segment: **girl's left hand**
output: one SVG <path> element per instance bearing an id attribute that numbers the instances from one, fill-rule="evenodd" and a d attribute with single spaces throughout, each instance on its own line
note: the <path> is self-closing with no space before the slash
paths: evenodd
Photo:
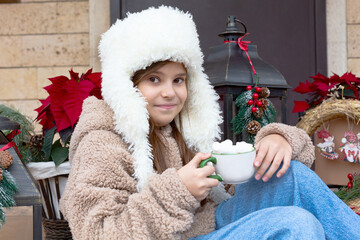
<path id="1" fill-rule="evenodd" d="M 259 141 L 255 146 L 257 153 L 256 157 L 254 161 L 254 165 L 258 168 L 257 172 L 255 175 L 255 180 L 260 180 L 261 176 L 264 182 L 268 181 L 278 169 L 282 162 L 282 168 L 277 172 L 276 176 L 279 178 L 284 175 L 288 168 L 289 168 L 292 154 L 292 149 L 290 145 L 284 137 L 278 134 L 270 134 Z M 265 173 L 266 169 L 268 171 Z"/>

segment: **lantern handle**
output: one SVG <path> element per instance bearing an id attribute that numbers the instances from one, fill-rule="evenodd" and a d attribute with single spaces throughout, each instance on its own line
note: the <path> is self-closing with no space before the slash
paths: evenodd
<path id="1" fill-rule="evenodd" d="M 247 32 L 247 28 L 246 28 L 245 24 L 235 17 L 235 19 L 234 20 L 238 23 L 242 25 L 244 29 L 244 33 L 246 34 Z"/>

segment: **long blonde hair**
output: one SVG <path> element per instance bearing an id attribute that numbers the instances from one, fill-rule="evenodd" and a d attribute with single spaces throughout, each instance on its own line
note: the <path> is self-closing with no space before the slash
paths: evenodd
<path id="1" fill-rule="evenodd" d="M 164 171 L 168 168 L 167 164 L 163 151 L 167 144 L 163 142 L 164 137 L 163 137 L 159 127 L 156 126 L 150 116 L 149 122 L 150 126 L 149 137 L 149 141 L 152 147 L 152 152 L 154 159 L 154 169 L 160 173 Z M 178 145 L 183 165 L 187 164 L 193 157 L 194 153 L 188 148 L 184 139 L 182 135 L 182 131 L 181 112 L 179 114 L 179 129 L 176 125 L 174 121 L 171 122 L 172 132 L 174 138 Z M 157 70 L 171 61 L 162 61 L 154 63 L 145 69 L 139 70 L 134 74 L 132 79 L 134 86 L 137 86 L 143 79 L 151 73 Z"/>

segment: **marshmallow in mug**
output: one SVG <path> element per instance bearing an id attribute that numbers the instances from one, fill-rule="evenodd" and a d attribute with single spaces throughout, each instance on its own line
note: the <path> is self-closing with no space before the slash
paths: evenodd
<path id="1" fill-rule="evenodd" d="M 233 142 L 229 139 L 224 140 L 226 141 L 220 142 L 214 142 L 212 146 L 213 153 L 220 154 L 235 154 L 239 153 L 248 152 L 252 151 L 254 149 L 253 145 L 245 142 L 246 141 L 237 142 L 236 145 L 233 145 Z"/>

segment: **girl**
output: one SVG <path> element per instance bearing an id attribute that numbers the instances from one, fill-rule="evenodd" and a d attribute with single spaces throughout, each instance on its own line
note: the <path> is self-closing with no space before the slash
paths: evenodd
<path id="1" fill-rule="evenodd" d="M 70 159 L 72 167 L 64 194 L 60 202 L 60 208 L 69 223 L 74 239 L 275 239 L 325 239 L 335 239 L 360 236 L 355 226 L 360 219 L 327 188 L 308 167 L 312 164 L 314 157 L 314 148 L 310 139 L 303 130 L 281 124 L 270 124 L 261 130 L 256 139 L 257 156 L 254 163 L 258 170 L 253 180 L 235 187 L 224 186 L 215 179 L 206 177 L 214 172 L 214 166 L 198 167 L 199 163 L 210 156 L 210 145 L 220 137 L 220 110 L 217 103 L 218 97 L 203 71 L 203 59 L 195 26 L 191 15 L 169 7 L 163 6 L 128 15 L 124 20 L 118 20 L 102 37 L 99 48 L 103 74 L 102 93 L 104 100 L 92 98 L 85 100 L 81 116 L 71 140 Z"/>

